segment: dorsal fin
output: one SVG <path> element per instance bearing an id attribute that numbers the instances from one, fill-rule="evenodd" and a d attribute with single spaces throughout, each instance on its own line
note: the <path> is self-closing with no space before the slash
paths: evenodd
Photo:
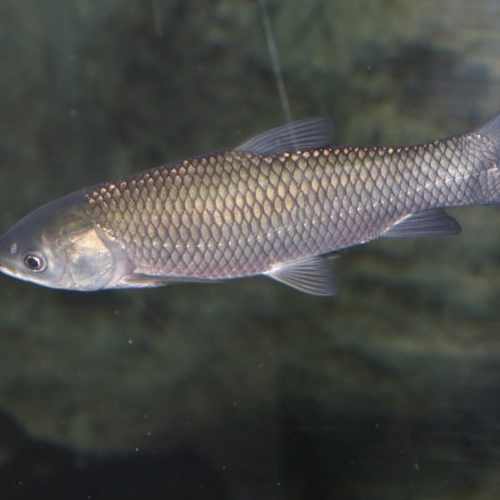
<path id="1" fill-rule="evenodd" d="M 280 154 L 286 152 L 324 147 L 332 145 L 334 138 L 334 123 L 331 118 L 319 117 L 300 120 L 289 123 L 270 130 L 251 138 L 234 149 L 238 151 L 250 152 L 256 154 Z"/>

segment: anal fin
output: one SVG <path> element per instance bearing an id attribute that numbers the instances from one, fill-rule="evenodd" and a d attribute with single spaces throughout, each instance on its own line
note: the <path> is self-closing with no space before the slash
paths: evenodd
<path id="1" fill-rule="evenodd" d="M 333 257 L 317 256 L 313 256 L 282 264 L 265 273 L 265 275 L 277 281 L 303 292 L 314 295 L 327 296 L 335 295 L 337 291 L 337 281 L 335 277 L 331 266 L 329 262 Z"/>
<path id="2" fill-rule="evenodd" d="M 408 215 L 400 219 L 388 230 L 381 236 L 391 238 L 403 238 L 426 237 L 454 235 L 461 233 L 461 228 L 457 221 L 446 214 L 442 208 L 435 208 Z"/>

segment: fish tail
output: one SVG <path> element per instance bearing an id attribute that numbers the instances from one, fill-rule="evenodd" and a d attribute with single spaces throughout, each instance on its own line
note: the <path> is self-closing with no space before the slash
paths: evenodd
<path id="1" fill-rule="evenodd" d="M 500 204 L 500 114 L 498 114 L 473 132 L 476 137 L 476 145 L 480 147 L 479 156 L 482 167 L 480 186 L 485 204 Z"/>

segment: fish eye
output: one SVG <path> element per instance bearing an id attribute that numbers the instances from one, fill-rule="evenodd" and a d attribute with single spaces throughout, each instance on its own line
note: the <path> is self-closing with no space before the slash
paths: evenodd
<path id="1" fill-rule="evenodd" d="M 44 270 L 46 266 L 45 260 L 43 258 L 39 253 L 29 252 L 24 257 L 24 263 L 27 268 L 32 271 L 39 272 Z"/>

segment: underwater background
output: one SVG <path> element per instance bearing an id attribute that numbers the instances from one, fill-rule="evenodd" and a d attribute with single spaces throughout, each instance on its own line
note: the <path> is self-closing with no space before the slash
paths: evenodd
<path id="1" fill-rule="evenodd" d="M 463 227 L 460 237 L 380 241 L 344 251 L 336 263 L 341 293 L 332 299 L 310 297 L 263 278 L 215 284 L 184 284 L 158 289 L 81 294 L 48 289 L 0 276 L 0 499 L 50 499 L 115 500 L 142 499 L 292 500 L 497 499 L 500 493 L 500 212 L 498 207 L 449 210 Z M 263 3 L 253 0 L 0 0 L 0 233 L 35 207 L 77 189 L 192 155 L 229 148 L 287 120 L 270 54 Z M 293 118 L 333 115 L 337 124 L 337 145 L 416 144 L 470 130 L 500 110 L 500 3 L 496 0 L 280 0 L 267 0 L 266 6 Z"/>

